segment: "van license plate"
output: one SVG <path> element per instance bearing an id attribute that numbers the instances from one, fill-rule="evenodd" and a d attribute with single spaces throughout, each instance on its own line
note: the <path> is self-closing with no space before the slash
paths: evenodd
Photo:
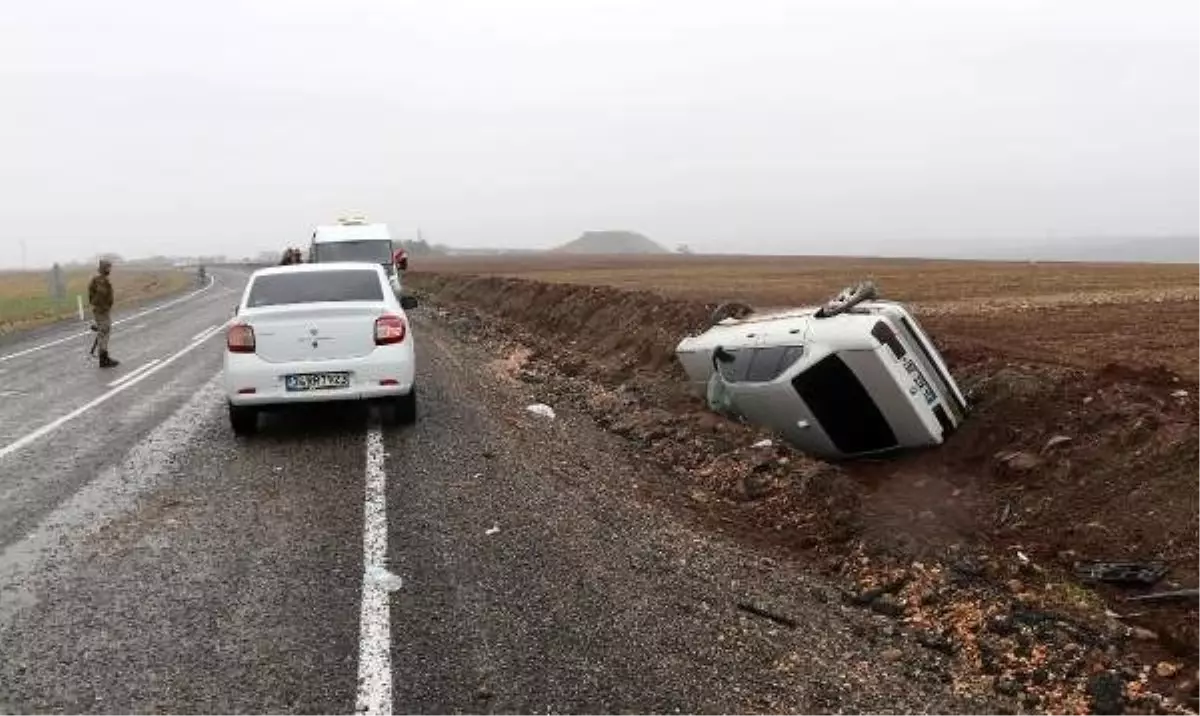
<path id="1" fill-rule="evenodd" d="M 349 386 L 349 373 L 344 372 L 340 373 L 322 373 L 289 375 L 285 376 L 285 386 L 288 391 L 306 391 L 345 388 Z"/>
<path id="2" fill-rule="evenodd" d="M 913 383 L 909 389 L 909 394 L 915 397 L 919 391 L 923 396 L 929 406 L 933 406 L 937 401 L 937 395 L 930 384 L 914 361 L 911 358 L 904 361 L 904 366 L 907 372 L 911 374 L 913 378 Z"/>

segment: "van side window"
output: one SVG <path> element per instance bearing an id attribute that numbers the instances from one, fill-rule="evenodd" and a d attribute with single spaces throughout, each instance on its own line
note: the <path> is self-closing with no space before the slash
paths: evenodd
<path id="1" fill-rule="evenodd" d="M 775 379 L 785 371 L 799 359 L 803 353 L 803 346 L 770 346 L 755 349 L 745 376 L 746 382 L 767 382 Z"/>
<path id="2" fill-rule="evenodd" d="M 735 358 L 731 361 L 725 362 L 717 361 L 717 365 L 720 372 L 725 381 L 730 383 L 741 382 L 745 380 L 753 355 L 753 350 L 733 349 L 724 349 Z"/>

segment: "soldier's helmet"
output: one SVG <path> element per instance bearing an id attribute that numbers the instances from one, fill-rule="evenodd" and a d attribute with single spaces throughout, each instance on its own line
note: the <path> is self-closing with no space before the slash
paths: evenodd
<path id="1" fill-rule="evenodd" d="M 106 258 L 101 258 L 98 263 L 98 268 L 100 272 L 105 273 L 112 268 L 112 261 Z"/>

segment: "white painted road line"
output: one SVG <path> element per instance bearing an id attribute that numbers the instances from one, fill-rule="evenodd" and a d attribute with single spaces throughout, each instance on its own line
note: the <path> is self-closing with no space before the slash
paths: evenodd
<path id="1" fill-rule="evenodd" d="M 108 387 L 115 387 L 133 378 L 139 374 L 159 363 L 162 359 L 154 359 L 125 375 L 109 383 L 108 382 Z"/>
<path id="2" fill-rule="evenodd" d="M 183 348 L 137 376 L 124 382 L 80 407 L 0 448 L 0 459 L 10 455 L 52 432 L 68 422 L 82 415 L 164 368 L 201 345 L 213 333 L 211 332 L 200 339 L 193 341 Z"/>
<path id="3" fill-rule="evenodd" d="M 144 310 L 138 313 L 113 322 L 114 327 L 139 318 L 148 314 L 163 310 L 187 300 L 211 288 L 216 280 L 213 276 L 209 276 L 209 283 L 205 286 L 190 293 L 161 305 Z M 0 356 L 0 363 L 52 347 L 91 334 L 90 330 L 73 334 L 11 354 Z"/>
<path id="4" fill-rule="evenodd" d="M 210 332 L 220 328 L 224 324 L 216 324 L 209 327 L 194 336 L 193 336 L 191 340 L 198 340 L 202 337 L 206 336 Z"/>
<path id="5" fill-rule="evenodd" d="M 384 448 L 381 430 L 377 422 L 372 421 L 366 436 L 366 475 L 363 550 L 363 575 L 360 620 L 360 633 L 356 713 L 372 715 L 392 713 L 392 672 L 390 654 L 390 616 L 389 591 L 383 582 L 371 575 L 386 570 L 387 526 L 385 489 Z"/>

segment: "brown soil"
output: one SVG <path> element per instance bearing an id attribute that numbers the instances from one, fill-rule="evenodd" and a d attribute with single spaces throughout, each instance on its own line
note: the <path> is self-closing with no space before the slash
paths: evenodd
<path id="1" fill-rule="evenodd" d="M 414 273 L 409 280 L 467 335 L 504 347 L 496 374 L 542 384 L 548 404 L 575 404 L 630 441 L 676 478 L 655 492 L 723 531 L 790 551 L 866 590 L 902 573 L 910 580 L 896 591 L 905 628 L 930 629 L 951 642 L 962 668 L 962 688 L 991 687 L 1004 694 L 1013 680 L 1021 684 L 1019 708 L 1070 710 L 1093 708 L 1086 695 L 1096 673 L 1120 673 L 1129 710 L 1170 710 L 1156 692 L 1194 706 L 1197 617 L 1196 601 L 1152 606 L 1122 601 L 1133 589 L 1082 584 L 1070 572 L 1075 559 L 1163 560 L 1172 570 L 1154 590 L 1197 584 L 1198 455 L 1195 300 L 1094 300 L 1033 301 L 1017 310 L 970 310 L 971 302 L 933 294 L 922 297 L 944 309 L 919 313 L 975 407 L 961 430 L 943 447 L 884 460 L 833 465 L 809 458 L 783 445 L 751 447 L 764 433 L 708 413 L 698 397 L 687 394 L 672 348 L 684 334 L 702 330 L 721 293 L 708 303 L 647 291 L 457 274 Z M 1045 611 L 1063 617 L 1010 630 L 988 628 L 996 620 Z M 1138 667 L 1162 662 L 1188 665 L 1166 678 Z M 1064 623 L 1100 637 L 1061 643 Z"/>

